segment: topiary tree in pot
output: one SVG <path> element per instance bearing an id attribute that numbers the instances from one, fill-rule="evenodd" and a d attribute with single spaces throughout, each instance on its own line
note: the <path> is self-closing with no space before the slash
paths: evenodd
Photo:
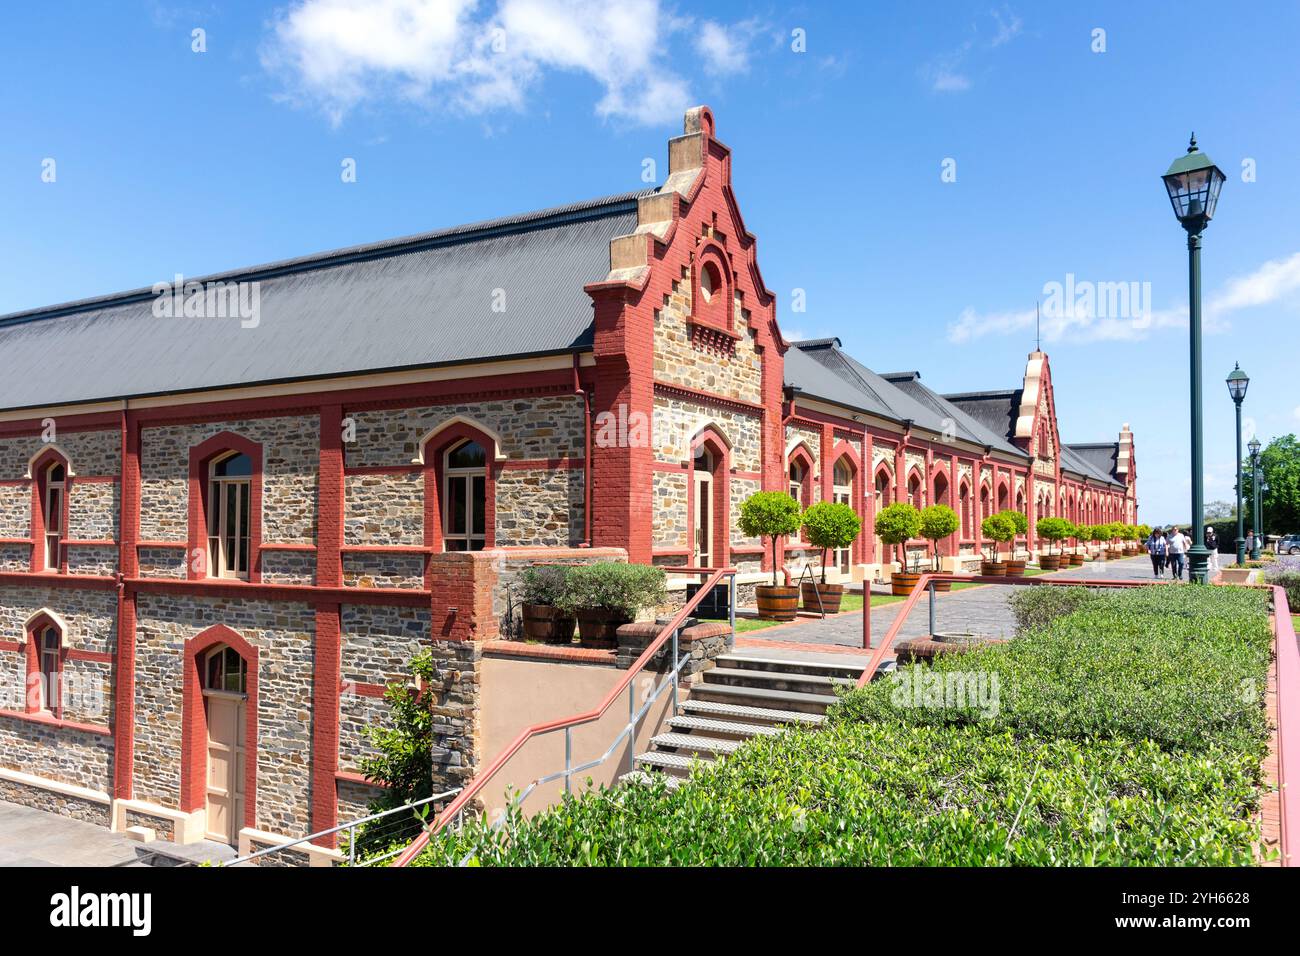
<path id="1" fill-rule="evenodd" d="M 1067 557 L 1071 566 L 1080 566 L 1083 562 L 1083 557 L 1079 552 L 1080 543 L 1084 538 L 1085 526 L 1071 521 L 1068 537 L 1074 542 L 1070 553 Z"/>
<path id="2" fill-rule="evenodd" d="M 1013 528 L 1012 542 L 1016 537 L 1025 536 L 1028 532 L 1028 520 L 1026 514 L 1013 509 L 1006 509 L 997 513 L 1008 520 Z M 1016 550 L 1013 542 L 1010 556 L 1006 563 L 1006 575 L 1011 576 L 1023 576 L 1025 569 L 1026 561 L 1016 557 Z"/>
<path id="3" fill-rule="evenodd" d="M 929 505 L 921 511 L 920 535 L 931 542 L 932 552 L 932 568 L 936 571 L 940 570 L 938 542 L 954 534 L 960 526 L 960 519 L 954 510 L 943 504 Z M 935 591 L 950 591 L 952 581 L 941 581 L 934 584 Z"/>
<path id="4" fill-rule="evenodd" d="M 841 584 L 827 584 L 826 579 L 827 557 L 829 550 L 848 548 L 861 532 L 861 519 L 849 504 L 823 501 L 811 506 L 801 517 L 806 541 L 822 551 L 820 582 L 804 582 L 802 586 L 804 609 L 835 613 L 839 611 L 845 587 Z"/>
<path id="5" fill-rule="evenodd" d="M 912 505 L 904 502 L 897 502 L 884 507 L 875 517 L 875 533 L 884 544 L 898 547 L 900 570 L 891 576 L 891 588 L 894 594 L 908 594 L 915 586 L 920 574 L 908 571 L 905 543 L 919 536 L 921 524 L 920 512 Z"/>
<path id="6" fill-rule="evenodd" d="M 997 560 L 998 554 L 997 545 L 1012 540 L 1015 534 L 1015 526 L 1005 513 L 999 513 L 985 517 L 981 523 L 982 536 L 991 543 L 991 559 L 982 563 L 981 574 L 992 576 L 1005 576 L 1007 572 L 1006 564 Z"/>
<path id="7" fill-rule="evenodd" d="M 798 588 L 778 584 L 778 574 L 784 564 L 778 555 L 779 540 L 797 533 L 800 527 L 801 510 L 799 505 L 788 493 L 772 491 L 754 493 L 741 504 L 738 525 L 745 536 L 771 539 L 773 583 L 756 587 L 756 593 L 760 619 L 794 621 L 798 605 Z"/>
<path id="8" fill-rule="evenodd" d="M 1051 571 L 1059 570 L 1061 562 L 1061 554 L 1052 554 L 1052 544 L 1061 542 L 1070 536 L 1073 527 L 1071 523 L 1062 517 L 1048 517 L 1038 520 L 1036 529 L 1039 536 L 1049 542 L 1049 553 L 1039 557 L 1040 568 Z"/>
<path id="9" fill-rule="evenodd" d="M 558 565 L 535 565 L 525 568 L 520 574 L 519 581 L 521 596 L 523 629 L 525 640 L 537 640 L 553 644 L 567 644 L 572 642 L 576 621 L 572 614 L 562 609 L 569 567 Z"/>
<path id="10" fill-rule="evenodd" d="M 583 646 L 599 648 L 617 648 L 617 627 L 633 622 L 641 611 L 658 606 L 666 601 L 665 572 L 660 567 L 612 562 L 570 566 L 566 574 L 564 594 L 559 603 L 561 609 L 573 615 L 577 620 L 580 642 Z"/>

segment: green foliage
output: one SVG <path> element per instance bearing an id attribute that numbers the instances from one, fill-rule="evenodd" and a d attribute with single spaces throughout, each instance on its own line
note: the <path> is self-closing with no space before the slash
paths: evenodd
<path id="1" fill-rule="evenodd" d="M 982 537 L 990 542 L 991 560 L 996 560 L 996 545 L 1012 540 L 1015 535 L 1015 526 L 1006 511 L 986 516 L 981 523 Z"/>
<path id="2" fill-rule="evenodd" d="M 1036 529 L 1039 536 L 1053 543 L 1057 543 L 1071 536 L 1072 524 L 1064 518 L 1048 516 L 1037 521 Z M 1034 591 L 1043 589 L 1030 589 Z"/>
<path id="3" fill-rule="evenodd" d="M 881 509 L 875 517 L 875 534 L 887 545 L 896 545 L 899 550 L 901 568 L 906 568 L 907 564 L 905 551 L 903 545 L 909 540 L 918 536 L 921 528 L 921 513 L 912 505 L 905 502 L 895 502 Z"/>
<path id="4" fill-rule="evenodd" d="M 955 511 L 946 505 L 936 504 L 924 508 L 920 515 L 920 535 L 932 542 L 935 570 L 939 568 L 938 541 L 955 533 L 960 526 L 960 520 Z"/>
<path id="5" fill-rule="evenodd" d="M 1273 439 L 1260 453 L 1260 473 L 1261 485 L 1266 483 L 1270 489 L 1263 495 L 1262 506 L 1264 530 L 1271 534 L 1300 533 L 1300 443 L 1293 433 Z M 1249 457 L 1243 465 L 1245 503 L 1243 506 L 1247 527 L 1253 526 L 1254 503 Z"/>
<path id="6" fill-rule="evenodd" d="M 1028 530 L 1028 520 L 1026 515 L 1020 511 L 1013 509 L 1004 509 L 997 514 L 1004 517 L 1012 524 L 1014 531 L 1014 536 L 1021 536 L 1026 534 Z"/>
<path id="7" fill-rule="evenodd" d="M 827 552 L 831 549 L 848 548 L 861 532 L 861 519 L 849 504 L 823 501 L 811 506 L 802 516 L 802 524 L 807 542 L 822 550 L 822 581 L 825 582 Z"/>
<path id="8" fill-rule="evenodd" d="M 800 506 L 788 493 L 773 491 L 755 493 L 743 501 L 740 507 L 738 523 L 743 534 L 752 537 L 768 538 L 771 542 L 773 562 L 773 584 L 777 584 L 777 573 L 783 563 L 779 558 L 777 551 L 779 538 L 797 533 L 800 527 Z"/>
<path id="9" fill-rule="evenodd" d="M 1266 583 L 1281 587 L 1286 591 L 1288 605 L 1293 614 L 1300 614 L 1300 556 L 1285 556 L 1279 558 L 1274 562 L 1268 565 L 1264 575 Z"/>
<path id="10" fill-rule="evenodd" d="M 525 568 L 519 575 L 522 602 L 527 604 L 555 606 L 561 602 L 565 593 L 568 570 L 568 566 L 556 565 L 535 565 Z"/>
<path id="11" fill-rule="evenodd" d="M 794 728 L 748 742 L 719 765 L 703 766 L 671 792 L 661 782 L 587 791 L 527 820 L 516 811 L 500 830 L 478 819 L 433 841 L 418 863 L 450 866 L 468 857 L 476 865 L 869 866 L 902 865 L 1249 865 L 1259 833 L 1254 817 L 1268 729 L 1260 706 L 1271 644 L 1264 594 L 1243 589 L 1154 588 L 1111 592 L 1075 590 L 1042 627 L 1010 643 L 938 659 L 929 673 L 986 672 L 999 678 L 1000 706 L 992 718 L 957 708 L 918 708 L 895 696 L 899 681 L 883 680 L 846 694 L 820 730 Z M 1064 590 L 1028 587 L 1023 593 Z"/>
<path id="12" fill-rule="evenodd" d="M 584 609 L 601 609 L 613 612 L 628 619 L 634 619 L 641 610 L 663 604 L 666 598 L 664 569 L 657 567 L 617 562 L 600 562 L 584 565 L 576 565 L 567 569 L 564 591 L 557 605 L 561 609 L 571 613 Z"/>

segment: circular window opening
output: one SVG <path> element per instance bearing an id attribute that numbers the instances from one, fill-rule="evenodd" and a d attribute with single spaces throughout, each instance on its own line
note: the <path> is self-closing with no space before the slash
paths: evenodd
<path id="1" fill-rule="evenodd" d="M 705 263 L 701 269 L 700 284 L 701 295 L 706 303 L 712 302 L 715 293 L 722 287 L 722 279 L 717 266 L 712 263 Z"/>

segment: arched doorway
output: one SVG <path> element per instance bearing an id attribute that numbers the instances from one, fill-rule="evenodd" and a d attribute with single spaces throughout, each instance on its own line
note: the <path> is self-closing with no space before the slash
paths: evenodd
<path id="1" fill-rule="evenodd" d="M 706 445 L 702 444 L 696 448 L 693 463 L 694 524 L 693 535 L 693 564 L 697 567 L 710 567 L 714 550 L 714 525 L 713 502 L 714 498 L 713 477 L 716 464 L 713 453 Z"/>
<path id="2" fill-rule="evenodd" d="M 239 829 L 243 826 L 245 793 L 244 789 L 246 754 L 247 663 L 235 649 L 220 643 L 204 653 L 200 662 L 200 677 L 206 728 L 206 784 L 205 788 L 206 838 L 237 846 Z"/>
<path id="3" fill-rule="evenodd" d="M 445 551 L 476 551 L 485 549 L 487 538 L 487 453 L 482 444 L 472 439 L 467 439 L 449 447 L 445 453 L 443 465 L 443 542 Z"/>

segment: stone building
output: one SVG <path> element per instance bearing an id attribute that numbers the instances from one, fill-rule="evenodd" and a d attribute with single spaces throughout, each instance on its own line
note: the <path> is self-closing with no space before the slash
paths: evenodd
<path id="1" fill-rule="evenodd" d="M 831 341 L 787 342 L 731 184 L 731 151 L 717 138 L 711 111 L 697 107 L 669 146 L 670 176 L 661 188 L 0 317 L 0 796 L 117 828 L 143 825 L 181 843 L 207 838 L 249 846 L 283 842 L 358 815 L 375 792 L 358 773 L 366 727 L 384 718 L 383 692 L 421 647 L 435 652 L 439 780 L 462 781 L 482 755 L 484 648 L 509 630 L 511 581 L 535 561 L 620 559 L 671 566 L 737 566 L 750 583 L 770 569 L 770 556 L 738 530 L 738 504 L 757 489 L 787 489 L 805 504 L 836 497 L 860 511 L 867 533 L 834 563 L 841 578 L 877 577 L 887 565 L 871 529 L 875 511 L 888 501 L 948 502 L 962 514 L 962 531 L 943 546 L 952 566 L 977 554 L 981 516 L 1005 507 L 1092 521 L 1137 519 L 1132 435 L 1125 427 L 1115 445 L 1063 445 L 1046 354 L 1031 353 L 1021 387 L 1003 392 L 940 396 L 914 372 L 876 375 Z M 798 540 L 785 547 L 791 569 L 812 558 Z"/>

